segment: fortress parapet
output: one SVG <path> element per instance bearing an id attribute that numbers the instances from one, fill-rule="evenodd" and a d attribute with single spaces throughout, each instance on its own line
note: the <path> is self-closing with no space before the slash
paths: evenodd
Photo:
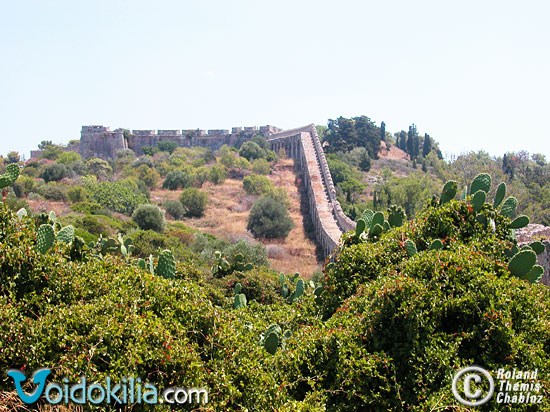
<path id="1" fill-rule="evenodd" d="M 234 127 L 230 130 L 226 129 L 211 129 L 207 131 L 202 129 L 165 129 L 130 130 L 119 128 L 113 131 L 108 126 L 98 125 L 83 125 L 81 131 L 80 144 L 65 148 L 68 150 L 77 151 L 85 158 L 98 157 L 106 160 L 115 159 L 118 150 L 130 148 L 138 155 L 143 155 L 142 146 L 154 146 L 163 141 L 174 141 L 181 147 L 203 146 L 213 150 L 219 149 L 223 145 L 238 145 L 258 134 L 268 137 L 282 130 L 272 125 L 260 126 Z M 36 157 L 41 154 L 35 151 Z"/>

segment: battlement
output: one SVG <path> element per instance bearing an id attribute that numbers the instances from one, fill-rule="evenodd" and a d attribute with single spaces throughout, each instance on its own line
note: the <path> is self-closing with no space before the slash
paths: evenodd
<path id="1" fill-rule="evenodd" d="M 99 125 L 90 125 L 86 126 L 82 126 L 82 133 L 97 133 L 108 132 L 110 131 L 110 127 Z"/>
<path id="2" fill-rule="evenodd" d="M 163 136 L 181 136 L 182 133 L 181 130 L 158 130 L 157 133 L 158 135 Z"/>
<path id="3" fill-rule="evenodd" d="M 152 136 L 157 134 L 156 131 L 157 130 L 133 130 L 132 133 L 137 136 Z"/>

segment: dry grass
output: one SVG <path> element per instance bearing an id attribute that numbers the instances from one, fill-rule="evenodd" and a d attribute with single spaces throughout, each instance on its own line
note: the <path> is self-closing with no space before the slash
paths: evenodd
<path id="1" fill-rule="evenodd" d="M 285 240 L 262 240 L 263 245 L 276 245 L 281 247 L 284 251 L 269 259 L 272 267 L 276 270 L 288 273 L 298 272 L 305 277 L 310 276 L 321 267 L 316 256 L 316 246 L 314 242 L 307 238 L 304 228 L 302 215 L 300 211 L 300 195 L 297 180 L 293 170 L 293 160 L 285 159 L 278 162 L 273 172 L 269 177 L 275 186 L 284 188 L 288 195 L 291 204 L 289 213 L 295 225 Z M 203 186 L 209 197 L 209 203 L 204 216 L 200 218 L 185 218 L 183 223 L 196 229 L 230 241 L 241 239 L 252 240 L 251 234 L 246 230 L 248 213 L 255 200 L 254 196 L 247 195 L 242 186 L 242 180 L 227 179 L 223 185 L 217 186 L 208 183 Z M 151 193 L 151 200 L 160 204 L 167 199 L 177 200 L 182 191 L 156 190 Z"/>

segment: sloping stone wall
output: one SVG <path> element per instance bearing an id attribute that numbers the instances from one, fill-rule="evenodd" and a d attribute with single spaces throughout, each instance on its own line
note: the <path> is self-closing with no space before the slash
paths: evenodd
<path id="1" fill-rule="evenodd" d="M 301 128 L 293 129 L 274 134 L 268 140 L 272 150 L 278 153 L 283 148 L 288 156 L 298 161 L 303 173 L 305 186 L 307 191 L 309 207 L 316 238 L 322 248 L 324 255 L 328 256 L 338 245 L 340 237 L 344 231 L 355 229 L 355 223 L 344 214 L 336 197 L 336 193 L 326 158 L 319 139 L 315 125 L 312 124 Z"/>

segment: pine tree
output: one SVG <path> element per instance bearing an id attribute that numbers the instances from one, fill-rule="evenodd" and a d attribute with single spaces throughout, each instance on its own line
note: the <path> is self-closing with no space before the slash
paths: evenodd
<path id="1" fill-rule="evenodd" d="M 431 137 L 427 134 L 426 133 L 424 137 L 423 152 L 422 150 L 423 157 L 425 157 L 431 152 L 432 148 L 432 142 Z"/>
<path id="2" fill-rule="evenodd" d="M 371 166 L 371 160 L 366 151 L 362 153 L 360 158 L 359 167 L 361 171 L 367 172 L 370 170 Z"/>

